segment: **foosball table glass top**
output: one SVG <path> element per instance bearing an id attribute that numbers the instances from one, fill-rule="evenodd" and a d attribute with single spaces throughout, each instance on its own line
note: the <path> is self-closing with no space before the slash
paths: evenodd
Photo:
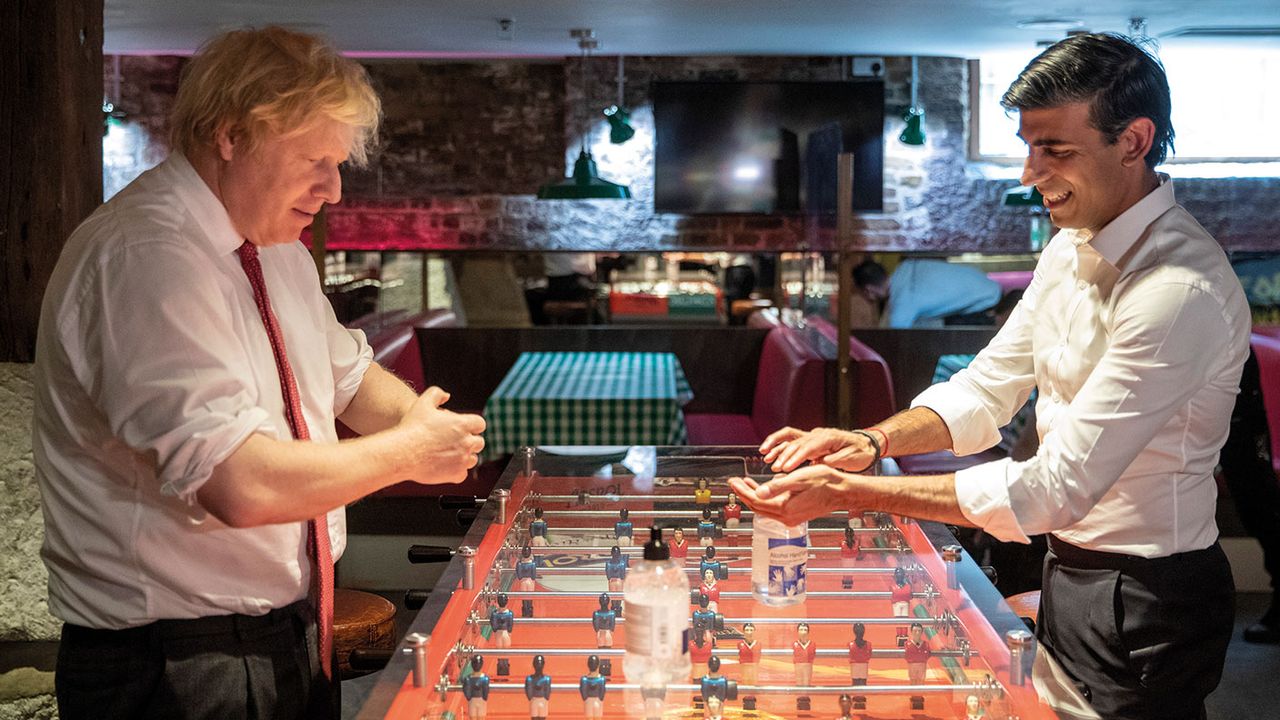
<path id="1" fill-rule="evenodd" d="M 780 608 L 757 603 L 751 592 L 752 512 L 729 498 L 726 478 L 746 475 L 766 480 L 770 472 L 751 448 L 634 448 L 585 455 L 522 449 L 514 459 L 359 713 L 360 718 L 424 719 L 503 718 L 987 718 L 992 720 L 1087 717 L 1090 713 L 1045 653 L 1036 653 L 1031 635 L 944 526 L 881 513 L 837 510 L 809 524 L 809 557 L 802 585 L 805 601 Z M 659 526 L 688 571 L 692 673 L 660 693 L 628 683 L 622 668 L 628 621 L 620 577 L 639 557 L 652 525 Z"/>

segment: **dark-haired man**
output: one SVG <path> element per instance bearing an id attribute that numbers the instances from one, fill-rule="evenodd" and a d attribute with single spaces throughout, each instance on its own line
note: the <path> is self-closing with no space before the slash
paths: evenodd
<path id="1" fill-rule="evenodd" d="M 1057 43 L 1027 65 L 1001 102 L 1020 113 L 1020 136 L 1029 146 L 1022 181 L 1039 189 L 1059 232 L 1042 253 L 1033 281 L 1007 323 L 969 367 L 917 397 L 909 410 L 862 431 L 781 429 L 760 448 L 774 468 L 789 473 L 764 486 L 736 477 L 730 484 L 755 511 L 791 523 L 829 513 L 831 507 L 870 508 L 983 528 L 997 538 L 1024 542 L 1034 533 L 1049 532 L 1038 635 L 1103 718 L 1203 718 L 1203 699 L 1218 683 L 1232 626 L 1234 592 L 1230 570 L 1216 539 L 1214 470 L 1248 351 L 1250 316 L 1242 289 L 1221 248 L 1174 199 L 1172 183 L 1154 170 L 1173 141 L 1168 86 L 1161 64 L 1140 47 L 1117 35 L 1086 34 Z M 1034 458 L 981 464 L 952 475 L 884 478 L 858 474 L 880 457 L 949 450 L 968 455 L 991 446 L 1034 387 L 1039 389 L 1036 412 L 1040 446 Z"/>

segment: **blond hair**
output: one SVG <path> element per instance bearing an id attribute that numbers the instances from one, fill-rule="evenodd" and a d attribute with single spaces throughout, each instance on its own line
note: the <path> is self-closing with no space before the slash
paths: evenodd
<path id="1" fill-rule="evenodd" d="M 382 109 L 363 66 L 342 56 L 322 38 L 274 26 L 257 29 L 240 29 L 218 35 L 205 44 L 183 69 L 172 117 L 171 142 L 175 150 L 185 152 L 213 144 L 216 132 L 225 127 L 239 132 L 250 153 L 267 135 L 288 136 L 308 130 L 319 115 L 349 125 L 356 130 L 349 161 L 363 167 L 376 137 Z"/>

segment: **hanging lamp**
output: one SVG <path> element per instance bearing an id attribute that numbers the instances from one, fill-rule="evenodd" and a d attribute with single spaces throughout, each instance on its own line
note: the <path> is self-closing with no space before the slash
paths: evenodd
<path id="1" fill-rule="evenodd" d="M 619 55 L 618 59 L 617 82 L 617 103 L 603 110 L 603 114 L 606 118 L 610 126 L 610 141 L 614 144 L 621 144 L 632 138 L 635 134 L 635 130 L 630 123 L 630 112 L 624 105 L 625 100 L 624 89 L 625 85 L 623 56 Z"/>
<path id="2" fill-rule="evenodd" d="M 899 136 L 899 140 L 905 144 L 915 146 L 924 145 L 926 136 L 924 128 L 924 110 L 918 104 L 918 56 L 912 56 L 911 105 L 903 116 L 906 126 Z"/>
<path id="3" fill-rule="evenodd" d="M 631 199 L 631 193 L 628 186 L 611 182 L 599 177 L 597 166 L 587 146 L 588 129 L 586 120 L 587 94 L 587 77 L 586 68 L 590 53 L 598 45 L 590 28 L 571 29 L 570 36 L 577 39 L 581 53 L 581 83 L 583 96 L 578 115 L 581 121 L 580 134 L 580 153 L 575 162 L 570 177 L 558 179 L 539 188 L 537 194 L 538 200 L 609 199 Z"/>

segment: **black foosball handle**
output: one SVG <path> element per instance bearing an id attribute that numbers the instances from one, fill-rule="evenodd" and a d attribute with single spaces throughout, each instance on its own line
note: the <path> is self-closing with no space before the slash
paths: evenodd
<path id="1" fill-rule="evenodd" d="M 368 672 L 383 670 L 393 655 L 393 650 L 358 648 L 352 650 L 348 656 L 348 662 L 353 670 Z"/>
<path id="2" fill-rule="evenodd" d="M 409 563 L 418 564 L 440 562 L 447 562 L 451 560 L 453 552 L 452 548 L 445 546 L 439 546 L 414 544 L 410 546 L 407 553 Z"/>
<path id="3" fill-rule="evenodd" d="M 484 500 L 473 496 L 457 495 L 443 495 L 438 498 L 439 508 L 447 510 L 451 510 L 470 509 L 482 504 Z"/>
<path id="4" fill-rule="evenodd" d="M 404 600 L 404 604 L 407 609 L 416 610 L 421 609 L 430 597 L 430 591 L 426 590 L 410 590 L 405 592 Z"/>

